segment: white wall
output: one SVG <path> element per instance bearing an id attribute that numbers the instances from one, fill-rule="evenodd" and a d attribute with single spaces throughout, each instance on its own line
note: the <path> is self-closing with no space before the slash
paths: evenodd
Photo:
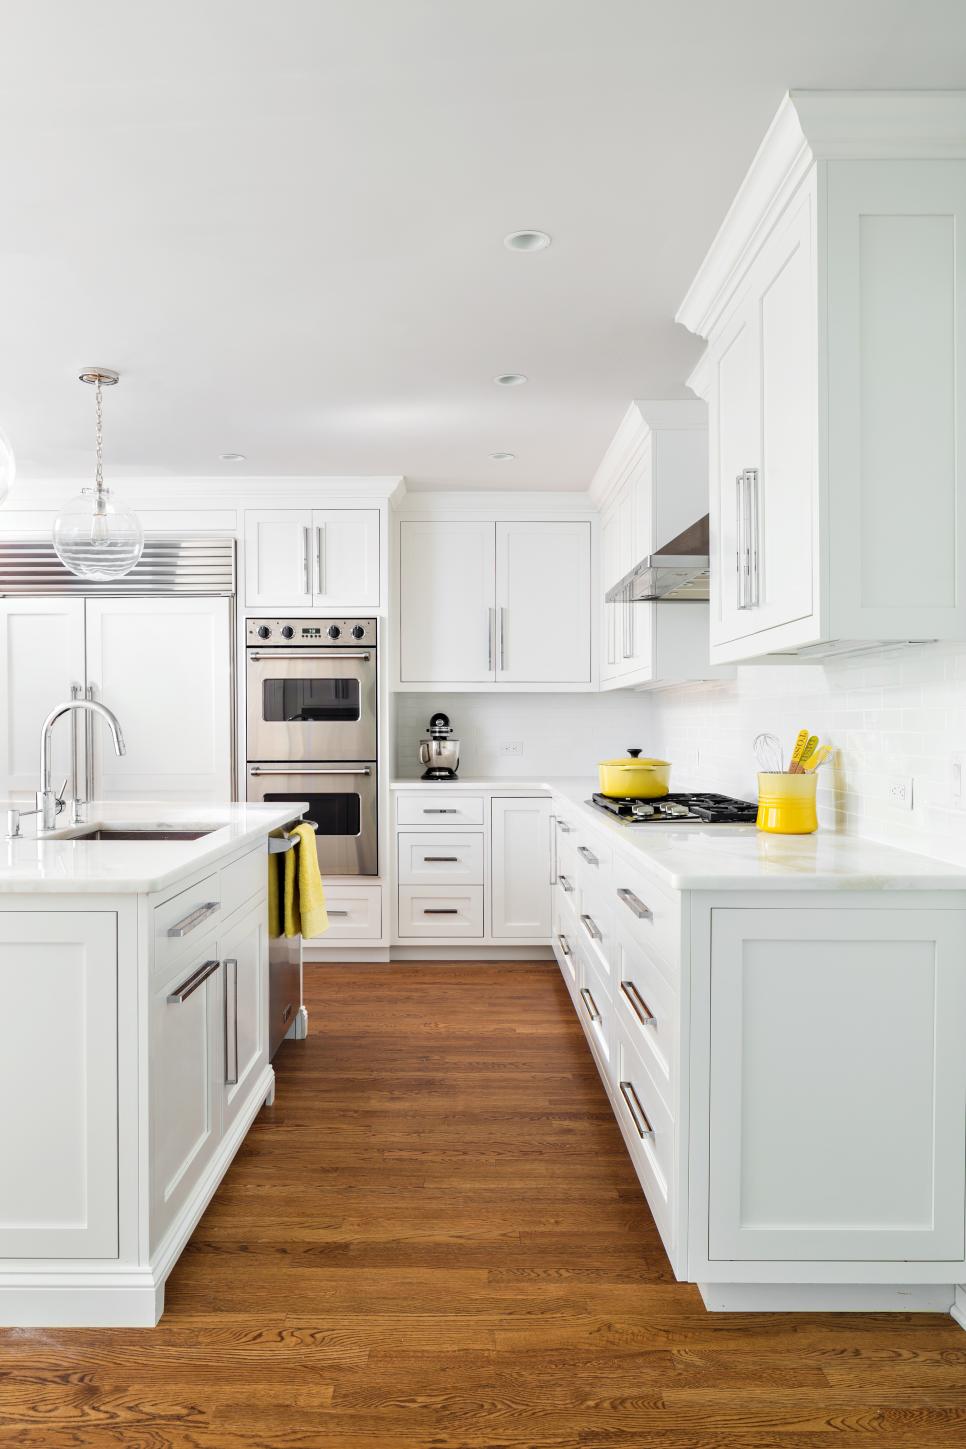
<path id="1" fill-rule="evenodd" d="M 595 779 L 598 760 L 624 754 L 627 748 L 637 746 L 650 753 L 648 722 L 653 715 L 646 696 L 629 692 L 601 694 L 403 694 L 396 694 L 396 775 L 403 778 L 419 777 L 423 769 L 418 763 L 418 740 L 425 735 L 430 715 L 440 709 L 448 714 L 461 746 L 460 774 L 466 778 L 481 777 L 587 776 L 588 784 Z M 524 749 L 522 755 L 501 755 L 500 744 L 519 741 Z"/>
<path id="2" fill-rule="evenodd" d="M 951 796 L 951 754 L 966 750 L 966 645 L 921 645 L 833 663 L 741 668 L 736 681 L 664 691 L 654 697 L 653 729 L 648 733 L 647 749 L 674 762 L 672 788 L 705 787 L 755 800 L 757 767 L 751 746 L 755 735 L 767 729 L 779 735 L 788 748 L 799 728 L 806 727 L 837 747 L 835 757 L 819 776 L 819 812 L 822 825 L 966 864 L 966 811 L 953 806 Z M 889 802 L 889 784 L 896 777 L 913 777 L 913 809 L 898 808 Z"/>

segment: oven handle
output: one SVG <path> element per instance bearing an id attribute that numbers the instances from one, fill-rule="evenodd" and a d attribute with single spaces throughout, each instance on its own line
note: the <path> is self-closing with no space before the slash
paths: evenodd
<path id="1" fill-rule="evenodd" d="M 250 767 L 250 776 L 271 775 L 290 776 L 296 778 L 315 776 L 354 776 L 358 775 L 369 776 L 373 773 L 371 767 L 339 768 L 314 768 L 298 769 L 288 765 L 275 767 L 265 767 L 256 765 Z"/>
<path id="2" fill-rule="evenodd" d="M 291 649 L 276 648 L 267 651 L 259 650 L 248 650 L 248 658 L 253 662 L 258 662 L 281 659 L 286 660 L 316 660 L 335 661 L 340 659 L 370 661 L 371 651 L 356 651 L 334 648 L 328 651 L 311 650 L 299 648 Z"/>

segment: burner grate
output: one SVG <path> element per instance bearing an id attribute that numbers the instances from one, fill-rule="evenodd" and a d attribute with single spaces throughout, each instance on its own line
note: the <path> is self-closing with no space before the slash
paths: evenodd
<path id="1" fill-rule="evenodd" d="M 634 797 L 615 798 L 594 794 L 591 804 L 630 823 L 679 823 L 686 822 L 717 823 L 754 823 L 757 813 L 757 806 L 750 802 L 710 792 L 674 792 L 655 800 L 645 800 Z"/>

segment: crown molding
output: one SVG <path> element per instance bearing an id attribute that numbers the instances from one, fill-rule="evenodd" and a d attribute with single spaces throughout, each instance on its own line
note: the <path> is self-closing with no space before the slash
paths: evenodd
<path id="1" fill-rule="evenodd" d="M 698 336 L 707 338 L 740 277 L 805 176 L 818 162 L 845 159 L 914 159 L 966 157 L 966 91 L 808 91 L 787 92 L 694 279 L 674 318 Z"/>
<path id="2" fill-rule="evenodd" d="M 591 481 L 588 494 L 598 507 L 603 507 L 641 463 L 652 435 L 664 431 L 707 430 L 707 408 L 702 401 L 694 399 L 676 400 L 634 400 L 627 410 Z"/>
<path id="3" fill-rule="evenodd" d="M 405 490 L 402 476 L 343 476 L 321 475 L 317 477 L 258 477 L 230 478 L 220 477 L 126 478 L 114 476 L 107 480 L 111 490 L 131 507 L 156 510 L 302 506 L 322 505 L 336 499 L 343 505 L 393 500 Z M 92 485 L 90 476 L 31 479 L 18 477 L 0 512 L 0 523 L 6 511 L 57 509 L 63 502 Z"/>
<path id="4" fill-rule="evenodd" d="M 409 490 L 402 501 L 394 503 L 394 509 L 400 516 L 408 518 L 453 517 L 475 518 L 480 520 L 540 518 L 559 515 L 581 518 L 594 514 L 597 510 L 586 491 L 550 491 L 460 490 Z"/>

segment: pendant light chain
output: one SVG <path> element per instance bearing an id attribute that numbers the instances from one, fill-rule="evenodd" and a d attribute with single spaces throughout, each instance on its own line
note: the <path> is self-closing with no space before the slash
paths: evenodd
<path id="1" fill-rule="evenodd" d="M 99 499 L 103 494 L 104 489 L 103 470 L 103 399 L 101 382 L 98 378 L 95 387 L 95 446 L 96 454 L 95 489 Z"/>

